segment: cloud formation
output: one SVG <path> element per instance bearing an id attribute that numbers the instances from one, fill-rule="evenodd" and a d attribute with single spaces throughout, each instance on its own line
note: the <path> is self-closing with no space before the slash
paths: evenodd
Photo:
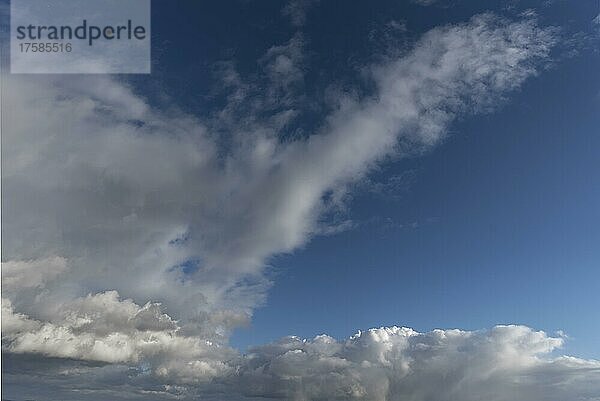
<path id="1" fill-rule="evenodd" d="M 107 77 L 3 77 L 5 84 L 3 167 L 3 351 L 23 365 L 31 355 L 47 360 L 57 378 L 44 385 L 57 391 L 71 387 L 82 390 L 78 397 L 193 397 L 216 398 L 255 396 L 301 400 L 331 398 L 428 400 L 438 393 L 465 399 L 507 399 L 491 390 L 507 385 L 523 390 L 523 400 L 540 400 L 570 391 L 591 395 L 597 362 L 547 356 L 562 342 L 524 327 L 499 327 L 487 332 L 438 331 L 420 334 L 409 329 L 387 328 L 368 331 L 341 343 L 324 335 L 309 341 L 287 338 L 242 356 L 227 345 L 230 331 L 247 323 L 271 284 L 263 271 L 271 256 L 295 250 L 316 235 L 337 230 L 324 226 L 323 215 L 339 206 L 344 194 L 375 165 L 390 156 L 403 156 L 431 149 L 443 140 L 447 128 L 458 115 L 489 111 L 546 64 L 557 38 L 556 29 L 540 27 L 532 18 L 511 22 L 487 13 L 465 23 L 432 29 L 403 56 L 365 67 L 375 91 L 363 96 L 338 91 L 320 128 L 308 137 L 283 140 L 281 130 L 299 112 L 298 91 L 303 79 L 304 41 L 299 33 L 284 45 L 274 46 L 259 60 L 267 86 L 261 96 L 248 96 L 262 87 L 245 81 L 229 64 L 223 68 L 224 85 L 232 92 L 222 112 L 207 121 L 175 109 L 156 110 L 124 83 Z M 565 380 L 559 389 L 543 398 L 547 377 Z M 21 383 L 34 376 L 15 372 L 7 374 L 10 383 Z M 120 396 L 107 390 L 121 386 Z"/>
<path id="2" fill-rule="evenodd" d="M 72 361 L 54 362 L 63 373 L 53 380 L 39 373 L 38 382 L 23 395 L 34 396 L 41 394 L 51 400 L 55 393 L 70 399 L 97 399 L 108 394 L 115 399 L 152 398 L 157 400 L 175 398 L 183 399 L 234 400 L 261 398 L 295 400 L 349 399 L 358 400 L 459 400 L 473 401 L 482 399 L 500 401 L 517 399 L 530 401 L 597 400 L 600 393 L 600 362 L 568 357 L 555 357 L 551 354 L 562 345 L 563 340 L 523 326 L 498 326 L 486 331 L 437 330 L 421 334 L 409 328 L 385 327 L 361 332 L 341 342 L 324 334 L 309 340 L 288 336 L 275 343 L 253 348 L 246 356 L 225 360 L 218 371 L 210 370 L 212 380 L 206 382 L 207 362 L 184 364 L 190 376 L 170 376 L 161 369 L 157 374 L 138 369 L 133 370 L 121 365 L 73 365 Z M 4 376 L 9 386 L 20 379 L 18 373 L 12 372 Z M 34 375 L 45 367 L 29 363 Z M 16 358 L 13 363 L 17 366 L 25 362 Z M 112 386 L 107 387 L 104 379 Z"/>
<path id="3" fill-rule="evenodd" d="M 381 401 L 404 400 L 417 401 L 434 400 L 511 400 L 516 398 L 531 401 L 575 399 L 596 399 L 600 393 L 600 362 L 566 357 L 548 358 L 549 354 L 562 344 L 562 339 L 549 337 L 544 332 L 537 332 L 522 326 L 499 326 L 487 331 L 436 330 L 426 333 L 419 333 L 409 328 L 387 327 L 360 332 L 342 343 L 323 334 L 311 340 L 304 340 L 294 337 L 285 338 L 276 343 L 256 348 L 248 355 L 240 371 L 242 389 L 249 395 L 294 400 L 348 399 Z"/>
<path id="4" fill-rule="evenodd" d="M 235 354 L 232 349 L 215 344 L 198 336 L 186 336 L 180 333 L 180 328 L 174 320 L 162 311 L 160 304 L 149 302 L 143 306 L 136 305 L 132 300 L 120 300 L 117 291 L 107 291 L 75 300 L 62 306 L 60 313 L 50 322 L 41 322 L 19 313 L 15 313 L 11 301 L 7 299 L 2 299 L 3 350 L 13 353 L 27 353 L 40 354 L 47 357 L 67 358 L 86 361 L 133 364 L 149 364 L 153 373 L 159 377 L 168 377 L 175 381 L 182 381 L 192 383 L 206 381 L 215 376 L 223 376 L 231 367 L 226 364 Z"/>

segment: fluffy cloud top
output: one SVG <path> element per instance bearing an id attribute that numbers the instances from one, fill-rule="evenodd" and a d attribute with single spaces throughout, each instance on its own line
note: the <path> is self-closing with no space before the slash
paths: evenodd
<path id="1" fill-rule="evenodd" d="M 71 348 L 58 347 L 62 352 L 80 347 L 90 352 L 89 357 L 101 359 L 107 357 L 114 365 L 65 367 L 56 370 L 66 371 L 53 380 L 41 375 L 35 387 L 25 394 L 59 395 L 63 397 L 76 389 L 76 396 L 91 399 L 105 395 L 110 390 L 112 399 L 144 398 L 152 394 L 153 399 L 230 399 L 235 400 L 261 398 L 296 400 L 348 399 L 361 400 L 456 400 L 473 401 L 482 399 L 500 401 L 517 399 L 530 401 L 597 400 L 600 393 L 600 362 L 568 357 L 551 357 L 552 353 L 563 344 L 563 340 L 523 326 L 499 326 L 486 331 L 436 330 L 422 334 L 409 328 L 387 327 L 360 332 L 344 341 L 338 341 L 324 334 L 308 340 L 288 336 L 275 343 L 254 348 L 245 356 L 236 356 L 226 350 L 208 352 L 209 344 L 201 344 L 174 335 L 168 340 L 157 333 L 137 337 L 137 344 L 130 344 L 127 339 L 96 338 L 96 350 L 84 345 L 95 343 L 87 338 L 74 338 L 71 330 Z M 123 370 L 123 365 L 115 365 L 114 355 L 131 356 L 130 350 L 123 350 L 124 343 L 159 360 L 155 371 Z M 65 329 L 36 327 L 29 333 L 39 339 L 44 336 L 55 344 L 65 340 Z M 110 389 L 103 386 L 90 392 L 110 369 L 121 371 L 121 380 L 110 379 Z M 177 358 L 160 360 L 163 351 L 169 347 L 178 350 Z M 4 379 L 10 384 L 20 379 L 18 374 L 7 374 Z M 40 351 L 52 356 L 48 348 Z M 42 368 L 29 365 L 34 371 Z M 70 357 L 82 355 L 62 354 Z"/>
<path id="2" fill-rule="evenodd" d="M 341 343 L 326 335 L 318 336 L 311 340 L 304 340 L 294 337 L 285 338 L 276 343 L 256 348 L 248 355 L 240 372 L 242 387 L 247 395 L 252 395 L 294 400 L 346 399 L 369 400 L 408 400 L 412 401 L 439 400 L 510 400 L 514 399 L 531 400 L 598 399 L 600 388 L 600 362 L 565 357 L 547 358 L 550 353 L 562 344 L 562 339 L 549 337 L 544 332 L 536 332 L 524 326 L 499 326 L 487 331 L 471 332 L 456 330 L 437 330 L 427 333 L 419 333 L 411 329 L 395 327 L 373 329 L 359 333 Z"/>
<path id="3" fill-rule="evenodd" d="M 324 230 L 320 218 L 338 205 L 349 187 L 383 159 L 428 150 L 443 140 L 448 125 L 459 115 L 488 111 L 542 67 L 558 37 L 554 29 L 540 27 L 531 19 L 510 22 L 487 13 L 462 24 L 433 29 L 401 57 L 365 67 L 376 91 L 368 97 L 339 92 L 322 126 L 309 137 L 282 141 L 281 130 L 298 112 L 298 95 L 303 79 L 303 38 L 299 33 L 286 44 L 271 48 L 259 62 L 265 71 L 266 88 L 243 80 L 229 63 L 224 70 L 225 87 L 232 92 L 227 105 L 215 118 L 205 121 L 175 109 L 159 112 L 122 82 L 106 77 L 4 77 L 3 129 L 3 296 L 3 351 L 15 359 L 35 354 L 52 365 L 54 380 L 41 379 L 63 399 L 67 388 L 79 389 L 78 397 L 198 397 L 221 399 L 259 396 L 302 400 L 307 399 L 507 399 L 505 388 L 515 388 L 523 400 L 552 400 L 569 392 L 590 400 L 598 370 L 597 362 L 547 356 L 561 341 L 523 327 L 499 327 L 487 332 L 438 331 L 420 334 L 408 329 L 390 328 L 367 331 L 340 343 L 324 335 L 307 342 L 291 337 L 241 356 L 227 345 L 230 330 L 246 323 L 271 284 L 262 272 L 270 256 L 296 249 Z M 32 379 L 30 374 L 9 373 L 6 380 L 15 384 Z M 547 391 L 546 380 L 560 380 L 555 391 Z"/>
<path id="4" fill-rule="evenodd" d="M 163 377 L 175 376 L 172 380 L 190 382 L 205 381 L 213 377 L 225 374 L 231 367 L 225 363 L 236 354 L 232 350 L 196 336 L 190 337 L 180 333 L 180 326 L 167 315 L 162 312 L 160 304 L 154 303 L 139 306 L 130 300 L 120 300 L 117 292 L 109 291 L 78 299 L 67 305 L 53 322 L 41 322 L 19 313 L 15 313 L 10 300 L 2 299 L 3 343 L 3 350 L 14 353 L 32 353 L 53 357 L 111 363 L 150 364 L 153 374 Z"/>

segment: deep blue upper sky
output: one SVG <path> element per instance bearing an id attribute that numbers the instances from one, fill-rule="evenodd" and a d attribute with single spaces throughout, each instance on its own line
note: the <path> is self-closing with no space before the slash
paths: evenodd
<path id="1" fill-rule="evenodd" d="M 575 355 L 600 358 L 597 342 L 600 276 L 600 157 L 600 79 L 596 38 L 574 55 L 557 54 L 553 66 L 528 82 L 495 112 L 454 123 L 449 140 L 426 155 L 389 163 L 369 176 L 371 183 L 384 183 L 399 175 L 411 177 L 399 189 L 376 194 L 369 185 L 357 186 L 347 212 L 356 227 L 337 235 L 314 238 L 304 249 L 272 260 L 274 284 L 265 306 L 257 310 L 250 328 L 235 333 L 232 344 L 242 347 L 264 343 L 289 334 L 312 336 L 324 332 L 341 338 L 360 328 L 384 325 L 404 325 L 420 330 L 447 328 L 479 329 L 502 323 L 520 323 L 551 332 L 562 330 L 570 337 L 566 350 Z M 189 12 L 158 2 L 153 3 L 153 46 L 153 76 L 132 78 L 140 91 L 156 104 L 175 102 L 185 110 L 205 117 L 222 105 L 223 99 L 214 86 L 215 62 L 234 59 L 240 73 L 251 75 L 259 68 L 256 61 L 273 44 L 286 42 L 296 31 L 281 15 L 281 3 L 273 1 L 252 3 L 241 1 L 233 11 L 230 3 L 197 2 L 185 4 Z M 402 48 L 435 25 L 465 21 L 475 13 L 492 10 L 512 17 L 533 6 L 542 25 L 557 25 L 563 28 L 565 40 L 577 32 L 592 33 L 592 20 L 599 13 L 597 1 L 557 2 L 514 1 L 509 8 L 497 2 L 458 2 L 449 8 L 420 6 L 407 2 L 389 1 L 373 2 L 322 1 L 311 8 L 303 32 L 310 53 L 305 85 L 309 98 L 321 99 L 323 87 L 334 82 L 344 86 L 359 85 L 357 70 L 394 41 Z M 300 123 L 305 133 L 311 131 L 322 117 L 317 106 Z M 405 22 L 408 31 L 401 34 L 387 32 L 384 25 L 393 20 Z"/>

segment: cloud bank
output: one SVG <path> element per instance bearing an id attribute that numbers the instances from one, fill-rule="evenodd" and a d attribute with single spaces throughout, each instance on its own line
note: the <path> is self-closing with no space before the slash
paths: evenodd
<path id="1" fill-rule="evenodd" d="M 562 345 L 564 339 L 551 337 L 523 326 L 498 326 L 486 331 L 436 330 L 426 333 L 419 333 L 409 328 L 387 327 L 360 332 L 344 341 L 338 341 L 324 334 L 309 340 L 292 337 L 284 338 L 275 343 L 253 348 L 247 355 L 230 358 L 216 371 L 205 362 L 187 360 L 186 352 L 206 358 L 214 355 L 196 354 L 197 346 L 181 343 L 180 361 L 189 375 L 173 377 L 161 368 L 156 372 L 119 365 L 72 365 L 72 361 L 54 362 L 54 370 L 61 373 L 49 380 L 42 366 L 29 364 L 27 374 L 37 378 L 35 384 L 21 394 L 54 399 L 55 394 L 65 399 L 100 399 L 109 395 L 116 399 L 171 399 L 243 399 L 328 400 L 332 399 L 375 400 L 456 400 L 473 401 L 482 399 L 500 401 L 517 399 L 531 401 L 598 400 L 600 392 L 600 362 L 564 356 L 554 358 L 551 353 Z M 19 382 L 20 374 L 12 372 L 4 377 L 10 383 Z M 145 346 L 160 348 L 161 340 L 156 338 Z M 17 366 L 22 362 L 18 358 L 12 362 Z"/>
<path id="2" fill-rule="evenodd" d="M 597 393 L 597 362 L 549 355 L 562 341 L 524 327 L 498 327 L 486 332 L 438 331 L 420 334 L 409 329 L 383 328 L 361 333 L 342 343 L 323 335 L 307 342 L 291 337 L 242 355 L 227 345 L 230 331 L 247 323 L 271 284 L 263 272 L 271 256 L 295 250 L 320 233 L 337 231 L 322 217 L 339 206 L 350 186 L 383 160 L 429 150 L 442 141 L 449 125 L 459 116 L 491 110 L 547 63 L 558 33 L 529 19 L 512 22 L 484 13 L 466 23 L 432 29 L 403 56 L 365 67 L 375 91 L 367 96 L 338 91 L 320 128 L 307 137 L 283 141 L 282 129 L 300 113 L 305 41 L 298 33 L 288 43 L 272 47 L 259 61 L 265 72 L 266 88 L 243 80 L 229 63 L 223 69 L 224 87 L 230 91 L 227 105 L 214 118 L 203 120 L 174 108 L 158 111 L 125 84 L 109 77 L 5 77 L 3 160 L 3 351 L 14 367 L 4 376 L 16 391 L 37 391 L 27 383 L 37 381 L 55 392 L 54 398 L 98 399 L 147 397 L 216 398 L 270 397 L 299 400 L 318 399 L 424 400 L 433 399 L 507 399 L 506 388 L 514 389 L 522 400 L 552 400 L 565 393 L 589 400 Z M 31 357 L 52 374 L 21 367 Z"/>
<path id="3" fill-rule="evenodd" d="M 536 332 L 524 326 L 498 326 L 488 331 L 472 332 L 456 330 L 436 330 L 426 333 L 419 333 L 407 328 L 392 327 L 373 329 L 358 333 L 344 342 L 339 342 L 325 335 L 307 341 L 294 337 L 285 338 L 277 343 L 256 348 L 248 356 L 240 374 L 242 388 L 250 395 L 295 400 L 345 399 L 372 400 L 408 400 L 412 401 L 439 400 L 538 400 L 597 399 L 600 388 L 600 362 L 588 361 L 566 357 L 543 359 L 562 343 L 562 339 L 548 337 L 544 332 Z"/>

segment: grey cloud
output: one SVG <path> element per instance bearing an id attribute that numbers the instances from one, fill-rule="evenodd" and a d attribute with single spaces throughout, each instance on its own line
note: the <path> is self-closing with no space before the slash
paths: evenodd
<path id="1" fill-rule="evenodd" d="M 35 260 L 8 261 L 2 264 L 2 284 L 4 293 L 24 288 L 39 288 L 44 287 L 46 282 L 54 279 L 67 270 L 67 264 L 65 259 L 61 257 L 56 256 Z"/>

